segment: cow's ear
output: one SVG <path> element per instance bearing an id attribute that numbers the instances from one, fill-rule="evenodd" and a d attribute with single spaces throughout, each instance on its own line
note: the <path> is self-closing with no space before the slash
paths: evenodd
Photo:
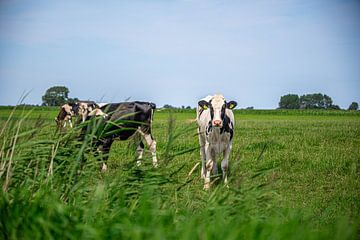
<path id="1" fill-rule="evenodd" d="M 228 102 L 226 106 L 227 108 L 232 110 L 233 109 L 237 106 L 237 102 L 235 101 L 231 101 L 229 102 Z"/>
<path id="2" fill-rule="evenodd" d="M 209 103 L 207 101 L 203 100 L 202 100 L 198 102 L 198 104 L 202 109 L 207 110 L 209 106 Z"/>

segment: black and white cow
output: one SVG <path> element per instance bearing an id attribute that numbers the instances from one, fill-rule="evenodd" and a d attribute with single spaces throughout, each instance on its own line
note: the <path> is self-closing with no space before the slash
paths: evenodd
<path id="1" fill-rule="evenodd" d="M 73 127 L 72 123 L 72 119 L 75 115 L 79 117 L 79 120 L 75 122 L 77 123 L 84 122 L 89 116 L 93 116 L 104 115 L 99 108 L 99 107 L 95 102 L 91 101 L 77 101 L 79 102 L 71 103 L 67 103 L 61 106 L 58 115 L 55 119 L 56 122 L 59 128 L 65 128 L 68 122 L 71 128 Z"/>
<path id="2" fill-rule="evenodd" d="M 224 183 L 227 184 L 228 161 L 232 146 L 232 141 L 234 133 L 234 127 L 235 123 L 234 119 L 234 115 L 232 111 L 238 104 L 234 101 L 227 102 L 223 96 L 219 94 L 212 96 L 208 96 L 202 99 L 198 102 L 197 113 L 197 119 L 200 148 L 201 161 L 202 161 L 201 177 L 205 180 L 204 188 L 207 189 L 210 187 L 210 173 L 217 174 L 217 166 L 216 159 L 217 155 L 223 154 L 223 158 L 221 165 Z"/>
<path id="3" fill-rule="evenodd" d="M 67 104 L 62 105 L 60 108 L 60 110 L 57 117 L 56 116 L 55 121 L 59 129 L 65 128 L 68 122 L 71 128 L 72 126 L 72 117 L 74 114 L 72 107 L 73 107 L 72 105 L 67 103 Z"/>
<path id="4" fill-rule="evenodd" d="M 84 122 L 88 117 L 90 112 L 92 112 L 96 109 L 97 109 L 101 108 L 93 101 L 77 101 L 73 106 L 73 111 L 75 115 L 80 117 L 81 118 L 77 121 L 80 122 Z"/>
<path id="5" fill-rule="evenodd" d="M 100 129 L 104 129 L 100 137 L 97 139 L 95 144 L 98 151 L 103 154 L 103 159 L 102 170 L 106 171 L 107 167 L 106 162 L 110 148 L 114 140 L 126 140 L 137 132 L 142 136 L 137 149 L 138 157 L 138 165 L 140 165 L 143 156 L 144 146 L 142 141 L 144 139 L 152 155 L 152 162 L 155 167 L 157 166 L 156 149 L 156 142 L 151 133 L 153 114 L 156 107 L 154 103 L 135 101 L 134 102 L 110 103 L 102 106 L 100 110 L 105 113 L 104 118 L 100 123 Z"/>

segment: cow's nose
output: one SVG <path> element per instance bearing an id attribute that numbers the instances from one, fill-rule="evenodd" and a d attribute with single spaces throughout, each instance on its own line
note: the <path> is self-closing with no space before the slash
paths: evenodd
<path id="1" fill-rule="evenodd" d="M 223 123 L 222 122 L 221 120 L 214 120 L 213 123 L 213 125 L 218 126 L 219 126 Z"/>

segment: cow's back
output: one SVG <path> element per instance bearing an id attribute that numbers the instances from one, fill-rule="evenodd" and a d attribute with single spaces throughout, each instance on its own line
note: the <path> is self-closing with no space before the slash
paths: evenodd
<path id="1" fill-rule="evenodd" d="M 129 120 L 142 122 L 146 121 L 146 122 L 151 120 L 152 119 L 153 111 L 156 107 L 156 105 L 152 103 L 136 101 L 134 102 L 111 103 L 103 106 L 100 109 L 104 112 L 110 116 L 110 120 L 122 119 L 123 120 Z"/>
<path id="2" fill-rule="evenodd" d="M 108 130 L 112 130 L 122 128 L 125 130 L 119 132 L 118 136 L 119 136 L 121 140 L 125 140 L 135 133 L 139 127 L 145 132 L 150 132 L 151 127 L 151 123 L 153 115 L 153 111 L 156 106 L 152 103 L 144 102 L 133 102 L 113 103 L 104 105 L 100 109 L 108 115 L 107 120 L 118 124 L 114 125 L 114 123 Z"/>

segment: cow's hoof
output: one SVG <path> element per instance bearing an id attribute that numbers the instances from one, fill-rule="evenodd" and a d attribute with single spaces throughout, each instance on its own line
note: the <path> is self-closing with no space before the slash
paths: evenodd
<path id="1" fill-rule="evenodd" d="M 138 167 L 141 166 L 141 161 L 139 159 L 136 163 L 137 168 Z"/>

